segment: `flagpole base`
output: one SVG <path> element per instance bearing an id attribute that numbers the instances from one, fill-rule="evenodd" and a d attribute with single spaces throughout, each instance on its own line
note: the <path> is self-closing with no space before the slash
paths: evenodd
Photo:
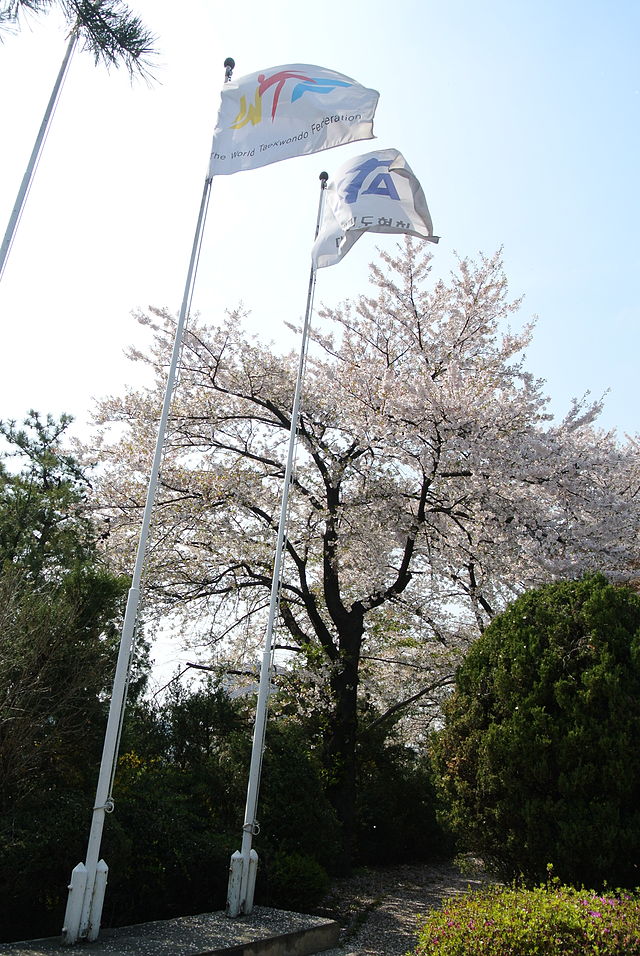
<path id="1" fill-rule="evenodd" d="M 73 945 L 80 941 L 95 941 L 99 934 L 103 906 L 108 876 L 108 866 L 102 858 L 97 864 L 92 879 L 89 879 L 89 872 L 85 864 L 79 863 L 72 871 L 62 934 L 62 945 Z M 88 915 L 83 919 L 83 915 L 88 909 Z M 90 894 L 90 900 L 86 899 Z"/>
<path id="2" fill-rule="evenodd" d="M 247 915 L 252 912 L 258 864 L 258 853 L 252 848 L 247 858 L 243 857 L 241 851 L 235 851 L 231 857 L 229 872 L 229 878 L 227 898 L 226 915 L 232 919 L 243 914 Z"/>

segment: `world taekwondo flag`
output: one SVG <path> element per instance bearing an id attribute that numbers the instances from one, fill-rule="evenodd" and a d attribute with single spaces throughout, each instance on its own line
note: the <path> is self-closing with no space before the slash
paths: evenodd
<path id="1" fill-rule="evenodd" d="M 364 232 L 408 234 L 437 243 L 439 238 L 433 235 L 433 225 L 422 187 L 401 153 L 393 148 L 373 152 L 353 158 L 341 166 L 327 187 L 322 221 L 318 236 L 312 250 L 312 260 L 315 268 L 330 266 L 340 261 Z"/>
<path id="2" fill-rule="evenodd" d="M 347 76 L 316 66 L 294 64 L 261 71 L 224 84 L 221 94 L 221 103 L 213 139 L 209 176 L 221 175 L 257 168 L 299 155 L 309 154 L 346 143 L 373 138 L 373 119 L 379 95 L 377 91 L 366 88 Z"/>

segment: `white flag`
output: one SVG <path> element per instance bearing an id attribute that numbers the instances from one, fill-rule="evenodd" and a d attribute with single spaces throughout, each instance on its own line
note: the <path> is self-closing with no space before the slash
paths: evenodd
<path id="1" fill-rule="evenodd" d="M 318 236 L 312 250 L 312 261 L 317 269 L 338 263 L 364 232 L 391 233 L 405 233 L 437 243 L 439 238 L 433 235 L 433 225 L 422 187 L 399 151 L 389 148 L 353 158 L 341 166 L 327 187 L 322 221 Z"/>
<path id="2" fill-rule="evenodd" d="M 373 119 L 378 99 L 377 91 L 365 88 L 352 79 L 339 73 L 316 66 L 294 64 L 261 71 L 224 84 L 221 94 L 221 103 L 213 139 L 210 167 L 210 176 L 227 174 L 260 167 L 299 155 L 309 154 L 354 141 L 373 138 Z"/>

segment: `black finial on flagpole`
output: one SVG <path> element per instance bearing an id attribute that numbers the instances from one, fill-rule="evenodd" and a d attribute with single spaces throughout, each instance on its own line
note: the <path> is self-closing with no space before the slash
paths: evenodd
<path id="1" fill-rule="evenodd" d="M 320 173 L 319 178 L 321 182 L 321 189 L 325 189 L 327 184 L 328 178 L 328 173 L 324 171 Z"/>
<path id="2" fill-rule="evenodd" d="M 231 79 L 233 71 L 235 67 L 235 61 L 232 57 L 227 57 L 224 62 L 225 74 L 225 82 L 229 82 Z"/>

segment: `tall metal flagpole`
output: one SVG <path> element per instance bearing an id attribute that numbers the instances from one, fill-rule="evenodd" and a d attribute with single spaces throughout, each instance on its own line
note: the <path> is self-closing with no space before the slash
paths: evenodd
<path id="1" fill-rule="evenodd" d="M 291 420 L 288 454 L 286 463 L 272 579 L 268 619 L 265 637 L 258 693 L 241 849 L 232 854 L 228 887 L 227 915 L 231 917 L 252 913 L 258 856 L 252 846 L 252 839 L 259 831 L 256 817 L 266 725 L 274 628 L 279 605 L 282 558 L 285 535 L 289 493 L 291 484 L 303 378 L 317 268 L 312 264 L 310 276 Z M 320 175 L 321 187 L 318 208 L 315 237 L 318 235 L 328 174 L 324 171 Z"/>
<path id="2" fill-rule="evenodd" d="M 105 813 L 113 811 L 114 804 L 111 792 L 115 774 L 122 724 L 135 641 L 135 631 L 140 599 L 140 587 L 147 541 L 158 483 L 166 430 L 181 351 L 184 329 L 189 313 L 213 177 L 209 171 L 205 181 L 192 248 L 181 308 L 176 328 L 173 347 L 143 516 L 131 586 L 128 596 L 106 730 L 85 864 L 79 863 L 72 872 L 62 937 L 64 944 L 74 944 L 80 939 L 94 940 L 98 937 L 108 871 L 105 861 L 99 859 Z M 225 62 L 225 82 L 230 81 L 235 62 L 229 57 Z"/>
<path id="3" fill-rule="evenodd" d="M 34 176 L 50 125 L 78 39 L 77 25 L 72 31 L 64 58 L 55 83 L 26 169 L 21 183 L 0 249 L 0 279 L 1 281 L 5 266 Z"/>

